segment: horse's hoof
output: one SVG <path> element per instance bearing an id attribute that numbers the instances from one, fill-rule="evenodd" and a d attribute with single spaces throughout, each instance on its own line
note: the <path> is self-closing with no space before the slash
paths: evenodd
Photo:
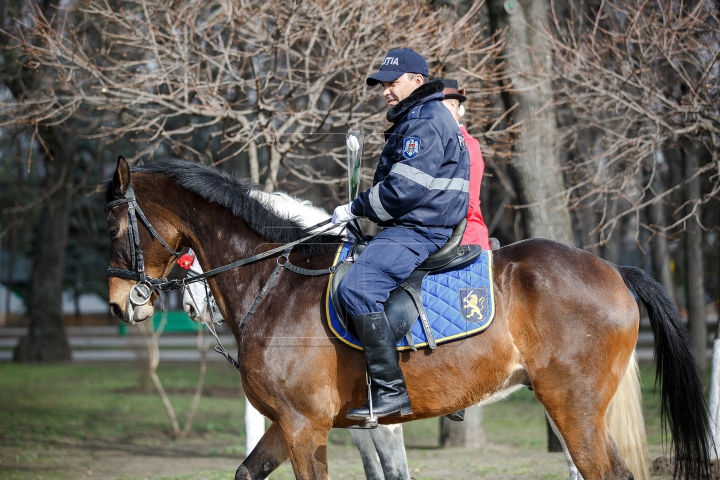
<path id="1" fill-rule="evenodd" d="M 235 478 L 235 480 L 252 480 L 252 477 L 248 469 L 243 465 L 240 465 L 236 471 Z"/>

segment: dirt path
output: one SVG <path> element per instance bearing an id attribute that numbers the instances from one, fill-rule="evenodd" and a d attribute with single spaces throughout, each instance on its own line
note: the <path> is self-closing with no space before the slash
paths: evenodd
<path id="1" fill-rule="evenodd" d="M 121 480 L 160 479 L 186 480 L 193 479 L 213 480 L 231 479 L 243 456 L 227 452 L 227 446 L 221 443 L 212 444 L 209 439 L 195 438 L 179 442 L 161 441 L 142 446 L 115 445 L 87 445 L 80 442 L 76 445 L 23 451 L 12 447 L 3 447 L 0 453 L 0 478 L 9 480 L 22 479 L 94 479 Z M 490 444 L 484 448 L 475 450 L 459 449 L 414 448 L 407 451 L 412 475 L 416 479 L 486 479 L 491 480 L 524 479 L 560 480 L 569 477 L 562 454 L 537 451 L 525 451 L 518 447 L 502 444 Z M 362 465 L 356 449 L 348 445 L 329 445 L 330 475 L 335 479 L 364 479 Z M 290 464 L 286 462 L 269 478 L 281 480 L 294 478 Z"/>

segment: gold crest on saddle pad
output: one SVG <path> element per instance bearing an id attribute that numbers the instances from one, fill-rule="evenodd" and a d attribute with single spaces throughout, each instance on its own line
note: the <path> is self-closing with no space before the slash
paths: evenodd
<path id="1" fill-rule="evenodd" d="M 461 311 L 462 316 L 469 322 L 473 322 L 474 323 L 483 321 L 486 317 L 488 312 L 488 306 L 487 299 L 488 291 L 487 287 L 476 287 L 472 288 L 460 288 L 458 291 L 460 299 Z"/>

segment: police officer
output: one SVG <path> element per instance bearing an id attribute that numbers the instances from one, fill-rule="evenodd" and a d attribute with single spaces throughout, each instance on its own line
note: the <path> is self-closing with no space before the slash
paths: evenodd
<path id="1" fill-rule="evenodd" d="M 384 59 L 379 71 L 365 80 L 370 87 L 382 83 L 382 93 L 390 108 L 386 118 L 394 125 L 385 132 L 386 144 L 381 154 L 371 188 L 359 194 L 353 202 L 335 208 L 333 223 L 345 223 L 357 217 L 366 217 L 384 228 L 368 245 L 352 266 L 339 286 L 339 295 L 362 344 L 372 385 L 373 412 L 378 417 L 412 414 L 412 410 L 403 375 L 398 363 L 395 337 L 382 307 L 389 295 L 418 265 L 447 242 L 454 228 L 467 215 L 469 183 L 469 157 L 459 126 L 443 103 L 443 84 L 441 80 L 427 81 L 428 67 L 424 58 L 409 48 L 392 49 Z M 361 420 L 369 416 L 369 408 L 366 404 L 348 411 L 348 419 Z"/>

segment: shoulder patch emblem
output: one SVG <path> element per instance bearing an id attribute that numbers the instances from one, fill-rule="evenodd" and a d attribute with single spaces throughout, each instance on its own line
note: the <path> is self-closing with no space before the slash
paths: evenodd
<path id="1" fill-rule="evenodd" d="M 460 133 L 458 133 L 457 136 L 461 150 L 464 151 L 466 150 L 466 145 L 464 136 Z"/>
<path id="2" fill-rule="evenodd" d="M 403 156 L 408 159 L 413 158 L 419 155 L 420 151 L 421 139 L 414 137 L 406 137 L 403 142 Z"/>

